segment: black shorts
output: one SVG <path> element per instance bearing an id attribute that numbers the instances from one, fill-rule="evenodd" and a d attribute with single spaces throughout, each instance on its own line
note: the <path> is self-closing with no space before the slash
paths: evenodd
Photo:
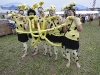
<path id="1" fill-rule="evenodd" d="M 57 36 L 51 35 L 47 35 L 47 37 L 51 42 L 58 43 L 62 43 L 62 37 L 64 36 Z"/>
<path id="2" fill-rule="evenodd" d="M 30 34 L 28 34 L 28 36 L 31 40 L 32 39 L 32 35 Z M 40 38 L 41 41 L 44 41 L 45 39 Z M 36 35 L 38 35 L 38 33 L 33 33 Z M 36 39 L 39 37 L 34 37 Z M 43 35 L 44 35 L 44 34 L 43 33 Z"/>
<path id="3" fill-rule="evenodd" d="M 40 38 L 41 41 L 45 41 L 45 39 Z M 41 34 L 44 36 L 45 34 L 46 33 Z"/>
<path id="4" fill-rule="evenodd" d="M 28 34 L 28 36 L 31 40 L 32 39 L 32 35 L 30 34 Z M 38 35 L 38 33 L 35 33 L 35 35 Z M 36 39 L 39 37 L 34 37 Z"/>
<path id="5" fill-rule="evenodd" d="M 51 41 L 51 35 L 47 34 L 46 33 L 46 38 Z"/>
<path id="6" fill-rule="evenodd" d="M 18 34 L 18 41 L 23 42 L 27 42 L 28 40 L 28 35 L 26 34 Z"/>
<path id="7" fill-rule="evenodd" d="M 63 37 L 62 44 L 63 47 L 64 45 L 66 49 L 78 50 L 79 48 L 79 41 L 72 40 L 67 38 L 68 37 Z"/>
<path id="8" fill-rule="evenodd" d="M 90 21 L 93 21 L 92 17 L 91 19 L 90 17 Z"/>
<path id="9" fill-rule="evenodd" d="M 52 40 L 51 41 L 55 43 L 60 43 L 60 36 L 56 36 L 52 35 Z"/>

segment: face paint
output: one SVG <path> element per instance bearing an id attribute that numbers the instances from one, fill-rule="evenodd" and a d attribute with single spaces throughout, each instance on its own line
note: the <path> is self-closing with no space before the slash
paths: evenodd
<path id="1" fill-rule="evenodd" d="M 51 16 L 55 15 L 55 11 L 53 10 L 49 10 L 49 12 L 50 16 Z"/>

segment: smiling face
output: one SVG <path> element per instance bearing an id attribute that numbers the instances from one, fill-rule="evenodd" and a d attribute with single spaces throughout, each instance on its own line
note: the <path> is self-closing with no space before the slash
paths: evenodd
<path id="1" fill-rule="evenodd" d="M 35 10 L 31 9 L 30 8 L 27 12 L 28 17 L 29 16 L 32 15 L 36 15 L 36 14 Z"/>
<path id="2" fill-rule="evenodd" d="M 40 14 L 44 14 L 44 11 L 42 7 L 39 7 L 38 10 L 39 15 Z"/>
<path id="3" fill-rule="evenodd" d="M 23 10 L 19 10 L 19 14 L 24 15 L 24 11 Z"/>
<path id="4" fill-rule="evenodd" d="M 67 13 L 68 16 L 74 16 L 74 12 L 72 10 L 68 10 Z"/>
<path id="5" fill-rule="evenodd" d="M 50 16 L 54 16 L 55 14 L 55 10 L 49 10 L 49 12 Z"/>

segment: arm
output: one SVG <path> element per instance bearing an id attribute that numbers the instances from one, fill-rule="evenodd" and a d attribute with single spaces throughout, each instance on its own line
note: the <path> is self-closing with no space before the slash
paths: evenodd
<path id="1" fill-rule="evenodd" d="M 6 14 L 5 17 L 7 19 L 12 19 L 10 18 L 14 16 L 11 14 Z"/>
<path id="2" fill-rule="evenodd" d="M 48 29 L 50 29 L 50 24 L 47 24 L 46 27 Z"/>
<path id="3" fill-rule="evenodd" d="M 26 19 L 25 28 L 26 29 L 30 28 L 29 27 L 29 24 L 27 20 Z"/>
<path id="4" fill-rule="evenodd" d="M 51 20 L 46 20 L 46 28 L 49 29 L 50 29 L 51 24 L 50 21 Z"/>
<path id="5" fill-rule="evenodd" d="M 40 22 L 34 21 L 34 25 L 36 29 L 38 29 L 37 24 Z"/>
<path id="6" fill-rule="evenodd" d="M 13 21 L 16 21 L 16 17 L 14 15 L 10 14 L 7 13 L 5 16 L 5 18 Z"/>
<path id="7" fill-rule="evenodd" d="M 63 21 L 61 16 L 57 16 L 57 18 L 59 22 L 59 24 L 63 24 Z"/>
<path id="8" fill-rule="evenodd" d="M 11 19 L 12 17 L 16 15 L 16 13 L 11 11 L 7 11 L 9 12 L 6 12 L 5 18 L 7 19 Z"/>
<path id="9" fill-rule="evenodd" d="M 63 28 L 63 32 L 66 33 L 67 31 L 67 26 L 64 26 Z M 63 18 L 62 23 L 66 23 L 67 21 L 68 20 L 64 19 Z"/>
<path id="10" fill-rule="evenodd" d="M 61 16 L 58 15 L 57 17 L 59 24 L 59 25 L 63 24 L 63 20 Z M 60 27 L 62 28 L 59 28 L 57 29 L 61 32 L 59 33 L 63 33 L 65 29 L 66 28 Z"/>
<path id="11" fill-rule="evenodd" d="M 65 25 L 63 28 L 63 32 L 66 33 L 67 31 L 67 27 Z"/>
<path id="12" fill-rule="evenodd" d="M 74 21 L 76 25 L 78 31 L 81 32 L 82 30 L 82 23 L 79 21 L 81 20 L 75 17 Z"/>

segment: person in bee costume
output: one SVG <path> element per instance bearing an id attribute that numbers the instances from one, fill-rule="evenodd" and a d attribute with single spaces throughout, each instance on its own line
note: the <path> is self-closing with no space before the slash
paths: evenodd
<path id="1" fill-rule="evenodd" d="M 62 24 L 62 20 L 61 16 L 56 15 L 55 10 L 56 10 L 55 6 L 51 5 L 49 9 L 49 17 L 53 17 L 46 22 L 48 22 L 47 26 L 48 30 L 50 28 L 56 27 Z M 58 44 L 56 43 L 61 43 L 62 42 L 62 38 L 63 34 L 61 32 L 62 28 L 58 28 L 60 29 L 56 29 L 48 32 L 49 34 L 50 35 L 46 37 L 52 42 Z M 58 58 L 58 48 L 60 47 L 54 46 L 55 60 L 59 59 Z M 60 49 L 62 50 L 61 47 Z"/>
<path id="2" fill-rule="evenodd" d="M 47 16 L 45 15 L 43 7 L 42 7 L 44 3 L 45 2 L 41 0 L 39 3 L 38 10 L 37 8 L 39 15 L 38 13 L 38 18 L 36 20 L 38 24 L 39 22 L 40 28 L 41 30 L 46 29 L 46 23 L 45 21 Z M 40 40 L 44 43 L 42 43 L 44 47 L 44 53 L 42 54 L 46 55 L 47 51 L 47 48 L 48 44 L 44 39 L 40 38 Z M 38 52 L 38 50 L 35 50 L 34 54 L 35 56 Z M 45 34 L 46 33 L 42 34 L 45 35 Z M 43 26 L 44 24 L 45 26 Z"/>
<path id="3" fill-rule="evenodd" d="M 62 43 L 63 46 L 65 46 L 66 57 L 68 60 L 67 64 L 65 65 L 68 67 L 70 67 L 70 53 L 74 54 L 73 55 L 74 60 L 75 58 L 75 62 L 78 68 L 79 67 L 80 69 L 80 65 L 78 61 L 78 54 L 77 54 L 79 47 L 79 32 L 83 31 L 82 30 L 82 24 L 79 18 L 77 17 L 76 17 L 75 13 L 75 9 L 72 7 L 76 5 L 75 4 L 74 2 L 71 2 L 69 8 L 68 6 L 64 6 L 63 11 L 64 9 L 66 13 L 65 14 L 65 21 L 67 24 L 68 25 L 64 27 L 64 31 L 65 33 Z"/>
<path id="4" fill-rule="evenodd" d="M 18 7 L 19 11 L 18 9 L 18 14 L 15 13 L 11 11 L 7 12 L 11 14 L 10 15 L 6 15 L 6 18 L 9 19 L 13 20 L 15 22 L 16 26 L 16 30 L 19 30 L 25 32 L 26 31 L 25 24 L 27 24 L 27 22 L 25 18 L 17 16 L 18 15 L 24 15 L 24 10 L 28 9 L 23 3 L 23 5 L 19 5 Z M 19 41 L 23 44 L 24 50 L 23 49 L 24 53 L 22 56 L 22 58 L 26 56 L 27 54 L 27 43 L 26 42 L 28 41 L 28 37 L 26 33 L 17 33 L 18 38 L 18 42 Z"/>
<path id="5" fill-rule="evenodd" d="M 35 3 L 33 6 L 27 11 L 27 16 L 36 16 L 35 6 L 34 5 L 36 5 Z M 34 19 L 34 24 L 31 25 L 34 25 L 34 28 L 31 29 L 34 31 L 34 30 L 37 30 L 37 23 L 36 23 L 36 19 L 33 18 L 33 17 L 28 18 L 30 19 L 31 22 L 31 24 L 33 20 Z M 33 56 L 37 54 L 35 51 L 38 51 L 38 44 L 34 45 L 34 48 L 35 50 L 32 50 Z M 31 43 L 34 43 L 34 42 L 38 37 L 34 37 L 34 39 L 33 39 L 31 34 L 28 35 L 31 40 Z M 29 28 L 29 25 L 26 25 L 26 29 L 28 29 Z M 37 33 L 34 34 L 37 35 Z M 36 39 L 34 40 L 34 39 Z"/>

